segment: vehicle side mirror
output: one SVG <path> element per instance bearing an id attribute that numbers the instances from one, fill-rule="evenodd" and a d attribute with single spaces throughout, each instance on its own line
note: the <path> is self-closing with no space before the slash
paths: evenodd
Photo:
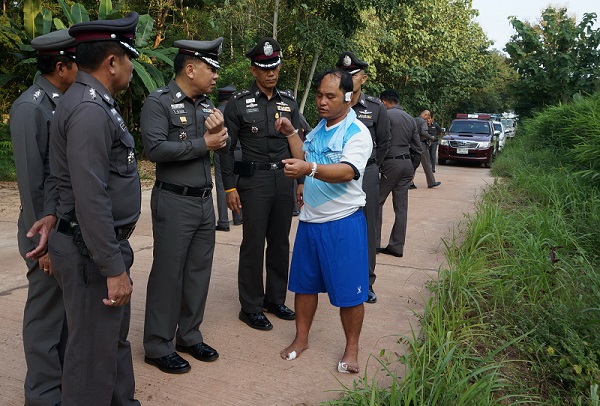
<path id="1" fill-rule="evenodd" d="M 494 131 L 494 135 L 500 136 L 499 135 L 502 133 L 499 131 Z"/>
<path id="2" fill-rule="evenodd" d="M 446 133 L 446 129 L 447 128 L 443 127 L 441 128 L 441 132 Z"/>

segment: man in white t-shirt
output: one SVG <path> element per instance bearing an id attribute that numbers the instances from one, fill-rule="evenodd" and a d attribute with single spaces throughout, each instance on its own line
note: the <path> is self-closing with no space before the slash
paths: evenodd
<path id="1" fill-rule="evenodd" d="M 364 303 L 368 298 L 369 273 L 366 223 L 362 208 L 365 204 L 365 194 L 362 188 L 362 180 L 367 162 L 372 152 L 372 141 L 369 131 L 357 118 L 350 104 L 353 87 L 352 77 L 346 71 L 336 69 L 323 73 L 317 80 L 317 89 L 316 103 L 321 120 L 314 130 L 308 134 L 302 147 L 306 160 L 292 159 L 284 160 L 286 176 L 295 178 L 306 176 L 300 220 L 295 241 L 288 288 L 295 293 L 296 333 L 294 341 L 280 353 L 283 359 L 292 360 L 308 347 L 308 335 L 318 303 L 318 293 L 327 292 L 332 305 L 340 307 L 340 315 L 346 339 L 346 348 L 337 367 L 340 373 L 357 373 L 359 369 L 358 359 L 359 339 L 364 316 Z M 296 131 L 287 120 L 279 124 L 283 133 L 292 135 Z M 299 148 L 299 142 L 295 145 L 290 144 L 292 149 Z"/>

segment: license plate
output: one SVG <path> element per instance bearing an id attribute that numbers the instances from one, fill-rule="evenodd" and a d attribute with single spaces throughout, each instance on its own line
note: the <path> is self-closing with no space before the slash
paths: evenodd
<path id="1" fill-rule="evenodd" d="M 468 148 L 464 147 L 460 148 L 457 148 L 457 154 L 468 154 Z"/>

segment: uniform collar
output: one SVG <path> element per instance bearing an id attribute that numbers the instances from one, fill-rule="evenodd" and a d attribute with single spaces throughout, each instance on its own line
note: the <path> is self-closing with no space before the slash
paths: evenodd
<path id="1" fill-rule="evenodd" d="M 79 70 L 76 77 L 76 81 L 92 88 L 95 90 L 95 94 L 107 102 L 110 106 L 114 106 L 115 102 L 109 92 L 102 83 L 89 73 Z"/>
<path id="2" fill-rule="evenodd" d="M 250 89 L 251 95 L 252 95 L 256 98 L 260 97 L 260 95 L 265 95 L 265 99 L 267 97 L 265 93 L 259 88 L 256 82 L 254 82 L 254 83 Z M 276 87 L 273 92 L 273 96 L 272 99 L 276 97 L 276 96 L 280 98 L 281 98 L 278 88 Z"/>
<path id="3" fill-rule="evenodd" d="M 56 105 L 62 94 L 47 78 L 42 75 L 40 75 L 36 78 L 35 82 L 48 96 L 49 99 Z"/>
<path id="4" fill-rule="evenodd" d="M 174 103 L 178 103 L 189 97 L 181 90 L 176 81 L 173 79 L 171 79 L 168 85 L 169 89 L 171 90 L 172 98 L 172 99 Z M 196 97 L 195 101 L 201 101 L 205 99 L 207 95 L 203 94 L 201 94 Z M 191 98 L 188 99 L 192 100 Z"/>
<path id="5" fill-rule="evenodd" d="M 361 91 L 360 96 L 355 106 L 360 104 L 361 106 L 366 107 L 366 101 L 364 92 Z"/>

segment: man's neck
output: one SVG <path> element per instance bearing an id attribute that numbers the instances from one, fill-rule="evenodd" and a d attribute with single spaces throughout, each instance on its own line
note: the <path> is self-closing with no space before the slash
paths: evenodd
<path id="1" fill-rule="evenodd" d="M 275 91 L 275 87 L 269 89 L 263 88 L 257 81 L 256 84 L 260 91 L 265 94 L 268 100 L 270 100 L 273 96 Z"/>
<path id="2" fill-rule="evenodd" d="M 48 74 L 42 74 L 41 76 L 45 78 L 49 82 L 62 94 L 64 94 L 68 88 L 69 86 L 62 83 L 58 74 L 52 73 Z"/>
<path id="3" fill-rule="evenodd" d="M 362 89 L 357 90 L 359 91 L 353 92 L 353 93 L 351 101 L 351 105 L 353 106 L 357 104 L 359 102 L 362 91 Z"/>

